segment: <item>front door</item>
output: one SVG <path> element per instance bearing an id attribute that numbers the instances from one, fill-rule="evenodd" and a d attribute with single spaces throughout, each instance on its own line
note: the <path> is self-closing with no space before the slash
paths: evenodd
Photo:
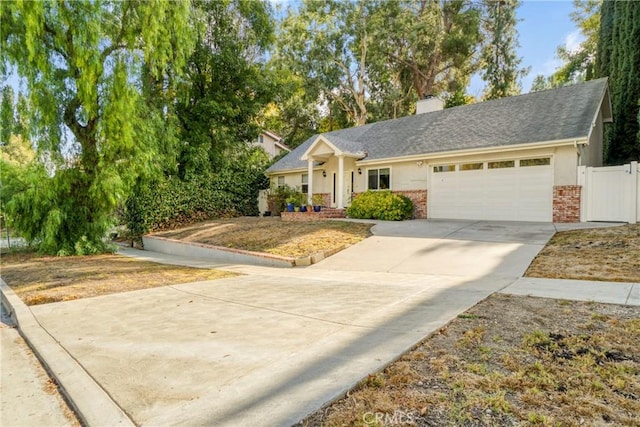
<path id="1" fill-rule="evenodd" d="M 337 199 L 337 174 L 335 173 L 332 174 L 333 179 L 332 194 L 332 201 L 331 205 L 332 207 L 336 207 L 337 205 L 336 201 Z"/>

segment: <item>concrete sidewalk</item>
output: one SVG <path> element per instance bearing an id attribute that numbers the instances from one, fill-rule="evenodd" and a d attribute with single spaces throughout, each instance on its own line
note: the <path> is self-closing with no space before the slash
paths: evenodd
<path id="1" fill-rule="evenodd" d="M 78 426 L 79 424 L 65 402 L 57 392 L 49 377 L 27 344 L 23 340 L 11 319 L 2 306 L 2 317 L 0 321 L 0 381 L 1 385 L 0 426 Z"/>
<path id="2" fill-rule="evenodd" d="M 640 306 L 640 283 L 602 282 L 578 280 L 548 279 L 523 277 L 500 291 L 501 293 L 517 295 L 522 295 L 556 299 L 583 301 L 588 301 L 621 305 Z"/>

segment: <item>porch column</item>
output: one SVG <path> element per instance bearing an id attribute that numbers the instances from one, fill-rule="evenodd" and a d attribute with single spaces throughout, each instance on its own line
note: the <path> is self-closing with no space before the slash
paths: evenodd
<path id="1" fill-rule="evenodd" d="M 307 203 L 308 205 L 312 205 L 313 183 L 313 165 L 314 159 L 310 156 L 309 155 L 308 162 L 308 188 Z"/>
<path id="2" fill-rule="evenodd" d="M 337 200 L 337 209 L 343 209 L 344 207 L 344 156 L 339 154 L 338 159 L 338 167 Z"/>

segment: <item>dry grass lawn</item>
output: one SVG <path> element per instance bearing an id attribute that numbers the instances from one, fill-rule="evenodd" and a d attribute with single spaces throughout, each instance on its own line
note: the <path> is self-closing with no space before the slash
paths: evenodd
<path id="1" fill-rule="evenodd" d="M 371 374 L 344 398 L 310 416 L 299 425 L 306 426 L 420 425 L 425 426 L 601 426 L 640 426 L 640 309 L 636 307 L 554 300 L 496 294 L 461 315 L 380 373 Z"/>
<path id="2" fill-rule="evenodd" d="M 303 257 L 322 251 L 338 250 L 347 246 L 355 244 L 369 236 L 372 224 L 367 224 L 343 221 L 285 222 L 276 217 L 259 218 L 245 217 L 209 221 L 174 230 L 155 233 L 154 235 L 167 238 L 259 252 L 292 257 Z"/>
<path id="3" fill-rule="evenodd" d="M 624 225 L 625 226 L 567 231 L 557 233 L 540 253 L 532 263 L 525 275 L 531 277 L 553 278 L 626 282 L 640 282 L 640 224 Z"/>
<path id="4" fill-rule="evenodd" d="M 137 260 L 119 255 L 101 255 L 77 257 L 44 257 L 25 252 L 2 254 L 0 261 L 2 278 L 27 305 L 35 305 L 155 287 L 173 284 L 215 279 L 235 275 L 233 273 L 210 269 L 201 269 L 159 264 Z"/>

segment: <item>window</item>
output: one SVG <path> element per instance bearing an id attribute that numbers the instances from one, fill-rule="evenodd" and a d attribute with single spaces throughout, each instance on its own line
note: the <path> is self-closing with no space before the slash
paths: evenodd
<path id="1" fill-rule="evenodd" d="M 461 164 L 460 166 L 460 170 L 462 171 L 477 170 L 481 170 L 485 167 L 483 163 L 467 163 L 465 164 Z"/>
<path id="2" fill-rule="evenodd" d="M 301 179 L 301 192 L 307 194 L 308 192 L 308 174 L 302 174 Z"/>
<path id="3" fill-rule="evenodd" d="M 390 168 L 383 168 L 379 169 L 372 169 L 368 170 L 368 189 L 375 190 L 381 190 L 390 189 Z"/>
<path id="4" fill-rule="evenodd" d="M 513 160 L 509 160 L 507 161 L 500 161 L 488 162 L 488 168 L 490 169 L 511 168 L 515 167 L 515 161 Z"/>
<path id="5" fill-rule="evenodd" d="M 264 144 L 264 137 L 263 135 L 259 135 L 258 138 L 258 143 L 262 144 L 263 142 Z"/>
<path id="6" fill-rule="evenodd" d="M 285 186 L 285 177 L 283 176 L 278 176 L 277 179 L 277 184 L 278 188 L 281 188 Z"/>
<path id="7" fill-rule="evenodd" d="M 520 160 L 520 166 L 522 167 L 535 166 L 550 165 L 550 157 L 546 157 L 544 158 L 538 158 L 524 159 Z"/>
<path id="8" fill-rule="evenodd" d="M 455 171 L 455 165 L 439 165 L 433 167 L 433 172 L 437 173 L 442 172 L 450 172 Z"/>

